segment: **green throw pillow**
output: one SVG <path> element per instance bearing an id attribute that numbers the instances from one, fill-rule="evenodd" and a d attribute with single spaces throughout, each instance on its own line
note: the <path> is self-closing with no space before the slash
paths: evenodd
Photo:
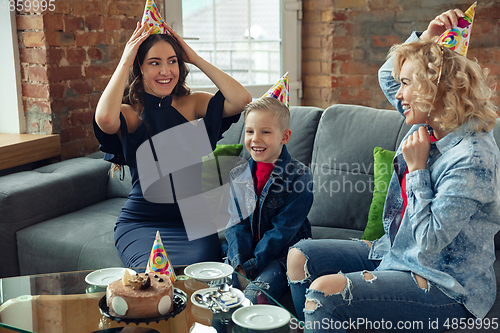
<path id="1" fill-rule="evenodd" d="M 217 144 L 215 150 L 210 155 L 203 157 L 202 162 L 203 162 L 202 177 L 202 184 L 203 192 L 210 190 L 223 185 L 228 182 L 229 171 L 235 165 L 229 164 L 225 168 L 224 163 L 219 163 L 219 157 L 224 156 L 239 156 L 243 148 L 243 144 L 235 144 L 221 145 Z"/>
<path id="2" fill-rule="evenodd" d="M 385 234 L 382 221 L 383 210 L 388 187 L 394 170 L 392 162 L 395 155 L 394 151 L 387 150 L 379 147 L 374 147 L 374 189 L 372 201 L 369 212 L 367 225 L 361 239 L 372 241 L 379 238 Z"/>

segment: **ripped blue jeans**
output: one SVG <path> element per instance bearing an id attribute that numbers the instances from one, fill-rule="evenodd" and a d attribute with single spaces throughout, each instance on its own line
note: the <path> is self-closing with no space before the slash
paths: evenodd
<path id="1" fill-rule="evenodd" d="M 277 260 L 273 260 L 267 265 L 264 268 L 253 281 L 254 284 L 249 284 L 243 291 L 244 295 L 254 304 L 276 304 L 273 300 L 269 298 L 266 294 L 261 292 L 260 288 L 278 301 L 288 290 L 288 285 L 285 264 Z M 233 286 L 241 290 L 236 273 L 233 273 Z"/>
<path id="2" fill-rule="evenodd" d="M 309 332 L 346 332 L 346 330 L 363 332 L 372 329 L 383 331 L 398 330 L 402 331 L 435 332 L 446 330 L 446 321 L 451 326 L 453 318 L 472 318 L 470 312 L 461 304 L 449 297 L 433 284 L 428 282 L 426 289 L 419 286 L 413 273 L 400 271 L 374 271 L 380 262 L 368 259 L 369 248 L 366 243 L 356 240 L 302 240 L 292 247 L 299 249 L 306 256 L 305 279 L 301 281 L 289 281 L 294 303 L 299 319 Z M 325 296 L 323 292 L 308 288 L 316 278 L 330 274 L 342 274 L 346 279 L 346 287 L 342 292 Z M 310 309 L 303 308 L 307 300 L 313 303 Z"/>

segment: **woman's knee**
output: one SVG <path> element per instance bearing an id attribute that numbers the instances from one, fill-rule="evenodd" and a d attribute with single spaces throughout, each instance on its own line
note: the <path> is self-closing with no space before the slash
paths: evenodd
<path id="1" fill-rule="evenodd" d="M 427 290 L 429 286 L 428 287 L 428 283 L 426 279 L 415 273 L 414 272 L 414 276 L 416 281 L 418 285 L 421 289 Z"/>
<path id="2" fill-rule="evenodd" d="M 344 275 L 340 274 L 333 274 L 320 277 L 313 281 L 309 288 L 311 290 L 315 290 L 323 293 L 325 297 L 329 295 L 338 294 L 345 294 L 348 284 L 348 280 Z M 309 310 L 313 310 L 317 308 L 319 301 L 315 299 L 310 298 L 306 298 L 305 309 Z"/>
<path id="3" fill-rule="evenodd" d="M 322 292 L 327 296 L 333 294 L 337 294 L 342 292 L 346 289 L 347 285 L 347 280 L 345 276 L 341 274 L 334 274 L 322 276 L 314 280 L 308 289 L 313 289 Z"/>
<path id="4" fill-rule="evenodd" d="M 287 270 L 288 278 L 292 281 L 300 281 L 305 279 L 306 275 L 305 269 L 306 262 L 306 258 L 304 254 L 300 250 L 296 248 L 291 248 L 288 253 L 287 262 Z"/>

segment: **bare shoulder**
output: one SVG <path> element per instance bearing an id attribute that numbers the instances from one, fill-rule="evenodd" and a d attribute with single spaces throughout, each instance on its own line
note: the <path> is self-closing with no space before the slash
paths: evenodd
<path id="1" fill-rule="evenodd" d="M 126 104 L 122 104 L 121 107 L 120 111 L 121 111 L 126 121 L 127 128 L 129 133 L 133 133 L 141 123 L 141 120 L 139 116 L 139 110 L 136 110 L 132 105 Z"/>
<path id="2" fill-rule="evenodd" d="M 191 94 L 183 96 L 177 96 L 173 102 L 173 106 L 188 119 L 191 120 L 197 119 L 205 117 L 208 104 L 213 95 L 209 93 L 205 92 L 192 92 Z"/>
<path id="3" fill-rule="evenodd" d="M 209 100 L 215 95 L 210 93 L 201 91 L 195 91 L 197 92 L 192 92 L 190 96 L 199 100 L 209 101 Z"/>
<path id="4" fill-rule="evenodd" d="M 197 92 L 193 92 L 191 95 L 192 97 L 195 101 L 196 106 L 195 110 L 197 118 L 203 118 L 205 117 L 208 106 L 210 100 L 214 95 L 210 93 L 206 92 L 199 91 Z"/>

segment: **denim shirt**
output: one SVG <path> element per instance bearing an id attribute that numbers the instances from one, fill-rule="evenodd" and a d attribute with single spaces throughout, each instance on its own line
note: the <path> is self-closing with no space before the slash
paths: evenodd
<path id="1" fill-rule="evenodd" d="M 237 166 L 230 172 L 231 186 L 231 200 L 229 206 L 230 219 L 229 226 L 225 231 L 228 247 L 228 258 L 230 263 L 234 268 L 241 264 L 249 278 L 254 278 L 271 260 L 279 260 L 285 263 L 289 247 L 302 239 L 311 237 L 311 226 L 307 217 L 313 201 L 312 182 L 312 174 L 309 168 L 297 160 L 291 157 L 284 145 L 282 151 L 268 180 L 265 185 L 257 202 L 253 174 L 255 163 L 253 159 L 242 165 Z M 253 244 L 254 236 L 258 232 L 259 240 L 254 249 Z M 258 221 L 254 221 L 254 216 L 257 216 Z M 255 208 L 259 210 L 255 215 Z"/>
<path id="2" fill-rule="evenodd" d="M 377 270 L 387 270 L 410 271 L 421 276 L 452 298 L 461 303 L 476 317 L 483 318 L 494 304 L 496 297 L 496 281 L 493 266 L 495 259 L 494 235 L 500 228 L 500 174 L 499 167 L 500 153 L 492 132 L 473 132 L 467 123 L 431 145 L 430 153 L 426 170 L 416 170 L 408 174 L 406 180 L 408 204 L 399 229 L 396 234 L 396 225 L 401 219 L 403 202 L 401 194 L 400 182 L 406 169 L 406 163 L 403 158 L 401 144 L 397 151 L 393 162 L 395 169 L 389 186 L 384 209 L 383 223 L 386 234 L 374 242 L 369 255 L 370 259 L 382 260 Z M 389 75 L 378 76 L 387 97 L 395 96 L 395 80 L 390 76 L 391 66 L 386 63 L 383 67 Z M 401 143 L 412 133 L 422 125 L 414 125 Z M 397 108 L 396 99 L 392 97 L 391 102 Z M 392 89 L 394 95 L 389 94 Z"/>

